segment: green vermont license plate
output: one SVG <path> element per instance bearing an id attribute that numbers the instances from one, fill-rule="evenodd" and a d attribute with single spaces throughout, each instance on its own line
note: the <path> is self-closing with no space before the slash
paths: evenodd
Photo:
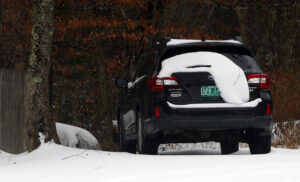
<path id="1" fill-rule="evenodd" d="M 219 89 L 215 86 L 202 86 L 201 89 L 201 96 L 204 97 L 216 97 L 220 96 L 220 94 Z"/>

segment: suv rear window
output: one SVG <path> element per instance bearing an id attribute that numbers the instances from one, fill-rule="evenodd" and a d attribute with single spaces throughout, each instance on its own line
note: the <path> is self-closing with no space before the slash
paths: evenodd
<path id="1" fill-rule="evenodd" d="M 161 59 L 160 62 L 171 57 L 182 54 L 194 52 L 206 51 L 219 53 L 227 57 L 244 70 L 256 69 L 260 69 L 255 59 L 251 53 L 247 48 L 239 46 L 229 45 L 222 45 L 208 44 L 204 44 L 202 45 L 184 45 L 171 47 L 166 50 Z M 158 65 L 161 66 L 161 64 Z"/>

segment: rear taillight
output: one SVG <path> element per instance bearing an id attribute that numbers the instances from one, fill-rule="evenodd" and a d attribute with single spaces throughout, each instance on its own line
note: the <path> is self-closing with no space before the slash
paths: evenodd
<path id="1" fill-rule="evenodd" d="M 160 117 L 160 115 L 158 107 L 155 107 L 155 116 L 156 118 Z"/>
<path id="2" fill-rule="evenodd" d="M 178 85 L 178 83 L 175 77 L 171 76 L 172 77 L 165 77 L 161 78 L 154 76 L 150 78 L 148 82 L 149 86 L 152 91 L 162 91 L 164 90 L 164 86 L 174 86 Z"/>
<path id="3" fill-rule="evenodd" d="M 259 85 L 260 87 L 260 89 L 269 89 L 270 87 L 270 79 L 268 75 L 269 74 L 252 74 L 254 75 L 249 75 L 248 78 L 248 84 L 251 85 Z"/>
<path id="4" fill-rule="evenodd" d="M 271 113 L 271 107 L 268 103 L 266 110 L 266 115 L 270 115 Z"/>

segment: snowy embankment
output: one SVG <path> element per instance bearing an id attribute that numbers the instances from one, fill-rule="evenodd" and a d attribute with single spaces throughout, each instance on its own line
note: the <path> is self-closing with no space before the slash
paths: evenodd
<path id="1" fill-rule="evenodd" d="M 97 139 L 88 131 L 84 129 L 78 127 L 60 123 L 56 123 L 56 127 L 58 136 L 61 144 L 65 146 L 76 148 L 89 149 L 96 149 L 94 150 L 101 149 L 101 148 Z"/>
<path id="2" fill-rule="evenodd" d="M 300 142 L 300 120 L 295 120 L 297 121 L 289 121 L 278 123 L 274 123 L 273 128 L 273 138 L 272 136 L 273 145 L 278 146 L 292 148 L 299 148 Z"/>
<path id="3" fill-rule="evenodd" d="M 160 155 L 156 156 L 140 155 L 118 152 L 109 152 L 71 148 L 51 143 L 47 143 L 41 145 L 38 149 L 30 153 L 26 153 L 18 155 L 11 155 L 0 151 L 0 179 L 4 182 L 30 182 L 34 181 L 45 182 L 80 182 L 84 181 L 91 182 L 151 182 L 160 181 L 169 182 L 212 181 L 256 181 L 271 182 L 294 181 L 300 181 L 300 150 L 277 149 L 273 148 L 270 154 L 262 155 L 249 155 L 249 149 L 244 148 L 237 152 L 231 155 L 220 155 L 220 149 L 190 149 L 181 151 L 164 153 L 174 155 Z"/>

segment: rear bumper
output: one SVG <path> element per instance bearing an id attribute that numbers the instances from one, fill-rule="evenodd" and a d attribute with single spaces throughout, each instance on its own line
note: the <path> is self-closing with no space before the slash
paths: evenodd
<path id="1" fill-rule="evenodd" d="M 172 116 L 165 118 L 157 118 L 145 120 L 144 125 L 144 129 L 147 134 L 153 134 L 159 131 L 171 130 L 175 129 L 186 130 L 213 131 L 241 129 L 259 128 L 266 129 L 272 129 L 272 116 L 263 116 L 255 117 L 251 116 L 245 117 L 238 116 L 238 117 L 231 116 L 223 117 L 210 116 L 210 117 L 188 117 L 183 118 L 178 116 Z"/>
<path id="2" fill-rule="evenodd" d="M 271 131 L 273 123 L 272 115 L 266 115 L 267 111 L 267 106 L 271 104 L 264 101 L 264 99 L 262 99 L 253 106 L 249 106 L 233 108 L 234 107 L 226 107 L 222 108 L 216 107 L 208 108 L 210 107 L 202 108 L 176 108 L 170 107 L 167 103 L 163 101 L 154 103 L 150 108 L 156 108 L 159 112 L 158 117 L 154 117 L 158 115 L 153 109 L 152 113 L 144 118 L 144 131 L 150 135 L 154 134 L 159 131 L 174 130 L 180 130 L 215 131 L 221 131 L 230 130 L 249 129 L 256 128 L 263 129 L 267 129 Z"/>

